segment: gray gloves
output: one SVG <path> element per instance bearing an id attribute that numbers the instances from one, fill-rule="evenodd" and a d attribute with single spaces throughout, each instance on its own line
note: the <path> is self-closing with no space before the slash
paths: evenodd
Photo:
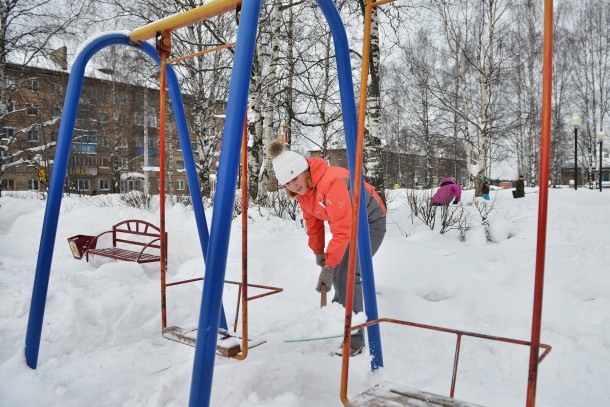
<path id="1" fill-rule="evenodd" d="M 316 260 L 316 265 L 323 267 L 325 266 L 325 253 L 317 253 L 319 254 L 315 254 Z"/>
<path id="2" fill-rule="evenodd" d="M 322 287 L 323 283 L 326 287 L 327 292 L 331 289 L 333 280 L 334 269 L 326 265 L 325 253 L 315 253 L 316 260 L 316 264 L 322 268 L 320 274 L 318 283 L 315 289 L 319 292 L 322 292 Z"/>
<path id="3" fill-rule="evenodd" d="M 326 290 L 328 291 L 332 288 L 334 269 L 330 267 L 325 265 L 322 269 L 320 273 L 318 284 L 317 283 L 316 289 L 318 292 L 322 292 L 322 285 L 326 285 Z"/>

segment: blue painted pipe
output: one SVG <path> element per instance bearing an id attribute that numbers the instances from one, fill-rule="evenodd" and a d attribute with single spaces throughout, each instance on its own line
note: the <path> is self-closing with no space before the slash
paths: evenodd
<path id="1" fill-rule="evenodd" d="M 216 193 L 213 210 L 207 265 L 201 304 L 189 403 L 190 407 L 209 406 L 211 394 L 219 319 L 228 251 L 232 217 L 244 122 L 246 111 L 249 86 L 261 1 L 251 0 L 242 2 L 242 7 L 237 37 L 234 61 L 227 106 L 225 125 L 223 135 Z"/>
<path id="2" fill-rule="evenodd" d="M 27 365 L 35 370 L 37 366 L 42 328 L 54 246 L 60 209 L 70 150 L 80 94 L 86 66 L 88 62 L 97 52 L 106 47 L 114 45 L 122 45 L 138 47 L 129 40 L 129 36 L 124 33 L 105 33 L 90 41 L 79 54 L 73 65 L 67 88 L 52 171 L 43 224 L 26 336 L 25 354 Z M 200 240 L 204 257 L 207 250 L 209 236 L 194 163 L 188 130 L 177 79 L 172 67 L 168 66 L 166 73 L 171 97 L 174 104 L 174 113 L 184 157 L 185 166 Z M 160 61 L 154 47 L 144 42 L 139 48 L 160 65 Z"/>
<path id="3" fill-rule="evenodd" d="M 350 171 L 352 187 L 350 191 L 354 191 L 354 175 L 357 135 L 357 120 L 348 41 L 342 20 L 332 0 L 316 0 L 326 18 L 333 36 L 339 80 L 340 95 L 346 140 L 348 163 Z M 367 321 L 378 319 L 378 312 L 376 299 L 368 221 L 364 193 L 360 197 L 360 202 L 358 222 L 358 249 L 361 268 L 361 273 L 363 296 Z M 371 366 L 373 370 L 383 366 L 382 351 L 379 324 L 367 327 L 369 343 L 369 348 L 372 359 Z M 357 181 L 361 183 L 361 191 L 364 191 L 364 182 L 362 178 Z"/>

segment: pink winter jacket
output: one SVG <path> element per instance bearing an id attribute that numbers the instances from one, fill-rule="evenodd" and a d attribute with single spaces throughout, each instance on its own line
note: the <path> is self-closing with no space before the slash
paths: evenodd
<path id="1" fill-rule="evenodd" d="M 449 205 L 453 200 L 455 204 L 460 201 L 461 197 L 462 188 L 458 185 L 451 183 L 452 184 L 447 184 L 438 189 L 432 198 L 432 205 Z"/>

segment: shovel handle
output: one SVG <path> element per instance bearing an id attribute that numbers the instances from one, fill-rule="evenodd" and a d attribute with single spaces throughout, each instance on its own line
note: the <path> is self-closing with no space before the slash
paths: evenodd
<path id="1" fill-rule="evenodd" d="M 327 288 L 325 284 L 322 284 L 321 287 L 321 308 L 326 306 L 327 304 Z"/>

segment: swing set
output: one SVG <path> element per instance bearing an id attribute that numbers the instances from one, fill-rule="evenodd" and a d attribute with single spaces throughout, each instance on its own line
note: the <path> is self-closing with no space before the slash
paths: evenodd
<path id="1" fill-rule="evenodd" d="M 165 262 L 161 260 L 162 320 L 164 336 L 196 345 L 189 403 L 191 407 L 209 406 L 219 327 L 226 329 L 222 299 L 236 182 L 241 150 L 242 163 L 242 202 L 247 203 L 246 171 L 247 145 L 247 99 L 261 0 L 212 0 L 206 4 L 165 18 L 134 30 L 128 34 L 122 32 L 104 33 L 90 40 L 77 56 L 69 78 L 44 218 L 26 337 L 25 355 L 27 366 L 36 370 L 53 251 L 67 165 L 79 98 L 86 64 L 101 49 L 115 44 L 139 48 L 161 67 L 160 108 L 160 164 L 164 163 L 165 90 L 168 86 L 182 151 L 201 248 L 206 264 L 205 276 L 196 339 L 179 338 L 185 330 L 166 328 L 165 288 L 197 279 L 171 283 L 165 281 Z M 551 346 L 540 343 L 540 337 L 548 197 L 548 189 L 542 186 L 540 191 L 535 282 L 531 340 L 525 341 L 486 335 L 378 317 L 367 217 L 364 205 L 362 168 L 364 127 L 367 103 L 361 102 L 356 116 L 349 48 L 344 25 L 332 0 L 316 0 L 329 25 L 334 42 L 344 126 L 353 194 L 351 241 L 357 241 L 357 245 L 350 245 L 347 301 L 345 307 L 344 346 L 340 398 L 344 405 L 361 406 L 410 405 L 423 402 L 430 406 L 474 406 L 453 398 L 462 337 L 473 337 L 529 346 L 530 356 L 526 407 L 534 407 L 538 365 L 551 350 Z M 207 227 L 182 100 L 176 75 L 170 64 L 191 56 L 170 59 L 171 31 L 234 10 L 239 18 L 237 41 L 204 52 L 236 46 L 221 147 L 222 155 L 218 170 L 218 181 L 210 233 Z M 348 350 L 352 330 L 367 327 L 372 371 L 383 366 L 382 351 L 379 325 L 381 321 L 455 334 L 457 338 L 450 397 L 435 395 L 384 382 L 349 401 L 347 395 L 349 361 Z M 552 26 L 553 0 L 545 0 L 543 87 L 540 182 L 545 187 L 549 177 L 552 61 Z M 242 232 L 242 283 L 238 283 L 242 305 L 242 353 L 231 355 L 237 359 L 244 359 L 250 346 L 247 336 L 247 301 L 280 292 L 280 288 L 248 284 L 246 265 L 247 229 L 245 223 Z M 372 8 L 395 0 L 366 1 L 360 94 L 360 101 L 366 101 L 369 63 Z M 356 246 L 360 257 L 363 293 L 367 322 L 357 326 L 351 326 L 355 274 Z M 164 174 L 160 171 L 160 235 L 165 236 Z M 246 291 L 249 286 L 265 289 L 265 293 L 249 298 Z M 145 41 L 156 38 L 156 48 Z M 167 243 L 162 237 L 161 248 L 165 248 Z M 247 211 L 241 211 L 243 223 Z"/>

